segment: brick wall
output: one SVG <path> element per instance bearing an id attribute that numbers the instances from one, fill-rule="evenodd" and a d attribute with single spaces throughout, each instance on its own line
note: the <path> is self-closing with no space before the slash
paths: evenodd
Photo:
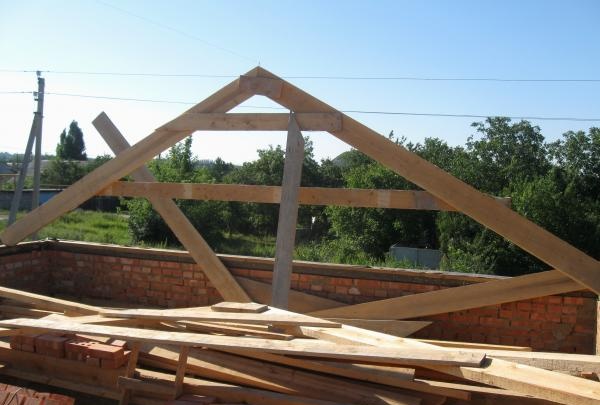
<path id="1" fill-rule="evenodd" d="M 20 289 L 32 292 L 43 293 L 48 293 L 52 292 L 50 278 L 50 266 L 48 257 L 40 244 L 35 242 L 28 242 L 15 247 L 0 247 L 0 285 L 6 287 Z"/>
<path id="2" fill-rule="evenodd" d="M 40 274 L 40 280 L 30 277 L 17 282 L 25 286 L 28 279 L 38 286 L 45 279 L 51 293 L 75 297 L 107 299 L 146 306 L 165 307 L 199 306 L 221 301 L 220 296 L 186 252 L 155 249 L 130 248 L 74 242 L 48 242 L 29 245 L 32 251 L 28 253 L 23 251 L 3 256 L 0 247 L 0 280 L 18 278 L 17 269 L 23 269 L 26 275 Z M 595 340 L 597 324 L 597 297 L 587 290 L 572 293 L 426 317 L 432 324 L 414 336 L 423 338 L 527 346 L 540 350 L 585 353 L 595 353 Z M 293 289 L 352 304 L 486 281 L 499 277 L 433 271 L 423 271 L 392 269 L 374 269 L 361 266 L 354 266 L 297 262 L 291 279 Z M 223 262 L 234 274 L 269 283 L 272 277 L 273 259 L 267 259 L 220 255 Z M 22 260 L 22 266 L 14 265 Z"/>

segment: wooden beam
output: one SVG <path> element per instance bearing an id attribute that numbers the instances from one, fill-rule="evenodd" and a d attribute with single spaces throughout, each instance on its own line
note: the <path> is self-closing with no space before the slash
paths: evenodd
<path id="1" fill-rule="evenodd" d="M 215 304 L 211 305 L 211 310 L 217 312 L 223 312 L 246 313 L 263 313 L 269 309 L 267 305 L 252 302 L 248 303 L 226 302 L 222 302 Z"/>
<path id="2" fill-rule="evenodd" d="M 14 245 L 67 212 L 77 207 L 103 188 L 127 175 L 164 150 L 189 135 L 190 131 L 170 131 L 166 128 L 177 123 L 178 117 L 171 121 L 113 159 L 107 162 L 72 185 L 4 230 L 0 237 L 3 243 L 10 246 Z M 218 112 L 225 112 L 249 98 L 253 94 L 240 91 L 239 80 L 235 80 L 189 110 L 188 113 Z M 247 74 L 256 76 L 256 68 Z"/>
<path id="3" fill-rule="evenodd" d="M 580 378 L 501 360 L 496 358 L 486 357 L 483 366 L 478 368 L 457 366 L 443 367 L 432 366 L 423 366 L 429 369 L 481 383 L 519 392 L 531 396 L 568 405 L 575 404 L 600 404 L 600 383 L 586 380 Z M 377 347 L 403 349 L 407 351 L 427 348 L 443 351 L 451 351 L 458 350 L 438 347 L 410 339 L 398 338 L 383 334 L 347 326 L 341 328 L 328 330 L 319 328 L 301 328 L 307 335 L 317 337 L 333 343 L 338 342 L 342 339 L 346 342 L 354 341 L 358 345 L 376 345 Z M 466 350 L 472 353 L 482 351 L 474 350 Z"/>
<path id="4" fill-rule="evenodd" d="M 600 294 L 600 263 L 596 260 L 532 222 L 431 163 L 349 117 L 342 114 L 343 129 L 332 134 L 384 165 L 418 186 L 431 193 L 551 266 L 559 270 L 595 292 Z M 257 76 L 283 82 L 281 95 L 273 100 L 295 112 L 340 112 L 335 109 L 262 68 L 257 67 Z"/>
<path id="5" fill-rule="evenodd" d="M 80 333 L 160 344 L 171 344 L 179 346 L 202 346 L 219 350 L 226 350 L 230 349 L 256 351 L 303 356 L 342 359 L 358 362 L 365 362 L 381 364 L 408 365 L 448 365 L 463 366 L 467 365 L 476 367 L 484 361 L 486 355 L 466 353 L 457 350 L 453 351 L 433 350 L 428 348 L 424 350 L 416 349 L 408 351 L 403 349 L 399 350 L 392 347 L 362 347 L 358 351 L 354 345 L 335 344 L 309 340 L 300 340 L 286 341 L 225 336 L 202 335 L 188 333 L 93 325 L 85 325 L 72 322 L 60 322 L 42 319 L 12 319 L 0 321 L 0 327 L 33 328 L 52 331 Z"/>
<path id="6" fill-rule="evenodd" d="M 291 367 L 344 377 L 364 382 L 368 382 L 437 395 L 453 398 L 467 400 L 470 396 L 463 391 L 436 387 L 432 384 L 413 380 L 414 370 L 390 367 L 372 365 L 356 364 L 351 363 L 309 359 L 302 359 L 269 353 L 259 352 L 238 352 L 229 350 L 233 352 L 245 357 L 261 360 L 267 362 L 286 365 Z"/>
<path id="7" fill-rule="evenodd" d="M 185 308 L 179 309 L 158 310 L 154 309 L 107 310 L 103 314 L 104 316 L 118 318 L 149 319 L 167 321 L 180 321 L 184 320 L 210 322 L 234 322 L 243 324 L 274 325 L 309 326 L 315 326 L 329 328 L 339 328 L 341 324 L 322 319 L 280 310 L 271 307 L 268 311 L 260 313 L 243 313 L 221 312 L 211 311 L 209 306 L 203 309 L 197 308 L 190 310 Z"/>
<path id="8" fill-rule="evenodd" d="M 0 287 L 0 297 L 6 298 L 26 304 L 31 305 L 38 309 L 62 312 L 69 310 L 82 314 L 99 314 L 104 311 L 102 308 L 65 300 L 55 298 L 5 287 Z"/>
<path id="9" fill-rule="evenodd" d="M 111 184 L 96 194 L 106 196 L 141 197 L 153 197 L 218 201 L 233 201 L 277 204 L 281 202 L 281 186 L 224 184 L 134 182 L 119 181 Z M 452 207 L 425 191 L 409 190 L 355 189 L 311 187 L 300 187 L 298 200 L 301 205 L 329 205 L 355 207 L 445 211 L 457 211 Z M 501 204 L 510 205 L 510 198 L 494 197 Z"/>
<path id="10" fill-rule="evenodd" d="M 275 258 L 272 283 L 271 305 L 278 308 L 287 309 L 289 300 L 289 292 L 291 285 L 292 266 L 297 224 L 298 208 L 298 197 L 304 159 L 304 139 L 294 115 L 290 113 L 283 174 L 281 202 L 279 208 Z"/>
<path id="11" fill-rule="evenodd" d="M 240 326 L 236 324 L 209 322 L 178 321 L 178 324 L 185 326 L 187 330 L 205 333 L 209 333 L 213 332 L 220 333 L 232 336 L 253 336 L 270 339 L 281 340 L 292 340 L 295 336 L 288 334 L 273 332 L 266 329 L 263 330 L 247 328 L 246 325 Z"/>
<path id="12" fill-rule="evenodd" d="M 551 295 L 564 293 L 583 289 L 581 285 L 558 271 L 554 270 L 544 272 L 456 287 L 359 304 L 338 308 L 312 312 L 311 315 L 319 317 L 345 317 L 367 319 L 373 318 L 382 319 L 406 319 L 481 307 Z"/>
<path id="13" fill-rule="evenodd" d="M 232 354 L 203 349 L 190 349 L 188 373 L 212 380 L 269 390 L 286 394 L 299 395 L 317 399 L 331 399 L 335 394 L 336 400 L 351 404 L 377 405 L 394 404 L 411 404 L 420 403 L 419 399 L 413 396 L 399 393 L 391 390 L 355 381 L 348 381 L 344 379 L 303 371 L 288 367 L 263 362 Z M 172 369 L 176 366 L 176 353 L 170 347 L 151 347 L 141 356 L 144 364 L 154 367 Z"/>
<path id="14" fill-rule="evenodd" d="M 183 116 L 182 119 L 166 128 L 171 131 L 286 131 L 288 127 L 289 114 L 283 113 L 190 113 Z M 297 115 L 298 125 L 302 131 L 340 131 L 342 126 L 341 115 L 336 113 L 303 113 Z"/>
<path id="15" fill-rule="evenodd" d="M 289 309 L 295 312 L 302 313 L 306 313 L 327 308 L 334 308 L 344 306 L 344 303 L 294 290 L 290 290 L 290 301 Z M 237 280 L 251 297 L 253 301 L 257 302 L 266 303 L 271 302 L 271 289 L 269 284 L 243 277 L 236 277 Z"/>
<path id="16" fill-rule="evenodd" d="M 251 405 L 343 405 L 342 403 L 322 400 L 312 399 L 296 395 L 289 395 L 252 388 L 240 387 L 236 385 L 228 384 L 195 378 L 187 377 L 184 380 L 184 391 L 187 393 L 211 396 L 218 398 L 221 401 L 227 401 L 232 404 L 235 403 L 243 403 Z M 170 374 L 147 370 L 140 370 L 140 378 L 147 378 L 152 381 L 173 381 L 174 377 Z"/>
<path id="17" fill-rule="evenodd" d="M 546 400 L 563 404 L 596 405 L 600 404 L 600 383 L 564 374 L 549 371 L 533 367 L 490 358 L 485 363 L 484 368 L 459 367 L 429 367 L 437 371 L 485 384 L 488 384 L 534 396 Z"/>
<path id="18" fill-rule="evenodd" d="M 368 319 L 329 318 L 325 318 L 330 321 L 362 328 L 400 337 L 406 337 L 430 325 L 433 322 L 427 321 L 407 321 Z"/>
<path id="19" fill-rule="evenodd" d="M 182 394 L 183 390 L 183 380 L 185 376 L 190 348 L 189 346 L 181 346 L 178 358 L 178 362 L 176 371 L 175 386 L 175 390 L 174 399 L 178 398 Z"/>
<path id="20" fill-rule="evenodd" d="M 192 257 L 202 268 L 204 273 L 218 291 L 226 300 L 233 301 L 247 302 L 251 300 L 243 289 L 236 281 L 204 239 L 172 199 L 167 198 L 147 196 L 153 207 L 162 217 L 178 239 L 189 252 Z M 112 150 L 117 156 L 129 149 L 130 145 L 105 113 L 101 113 L 92 123 Z M 144 166 L 131 173 L 135 181 L 155 181 L 154 175 Z"/>
<path id="21" fill-rule="evenodd" d="M 134 341 L 131 345 L 131 352 L 126 367 L 124 375 L 126 377 L 131 378 L 134 376 L 137 364 L 139 353 L 140 347 L 141 345 L 139 341 Z M 126 387 L 122 387 L 120 392 L 119 405 L 126 405 L 129 403 L 131 396 L 131 390 Z"/>

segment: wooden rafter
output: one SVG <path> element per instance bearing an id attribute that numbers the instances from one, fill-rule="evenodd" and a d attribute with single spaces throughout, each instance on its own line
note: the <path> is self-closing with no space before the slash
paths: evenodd
<path id="1" fill-rule="evenodd" d="M 342 130 L 334 132 L 332 134 L 384 165 L 418 186 L 434 195 L 523 249 L 597 293 L 600 293 L 600 263 L 571 245 L 507 207 L 431 163 L 342 113 Z M 339 113 L 339 111 L 264 69 L 258 67 L 256 72 L 263 82 L 269 78 L 276 82 L 281 82 L 282 87 L 281 94 L 272 100 L 295 112 L 322 112 Z M 255 77 L 240 77 L 241 82 L 253 82 Z"/>

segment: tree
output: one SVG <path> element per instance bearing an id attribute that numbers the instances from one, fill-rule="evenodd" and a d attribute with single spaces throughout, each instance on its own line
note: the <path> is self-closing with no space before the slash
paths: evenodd
<path id="1" fill-rule="evenodd" d="M 59 142 L 56 148 L 56 154 L 58 159 L 69 160 L 87 160 L 87 156 L 85 152 L 85 144 L 83 138 L 83 133 L 76 121 L 72 121 L 69 127 L 68 133 L 66 130 L 62 131 Z"/>
<path id="2" fill-rule="evenodd" d="M 154 160 L 149 166 L 158 181 L 167 182 L 209 183 L 214 180 L 206 167 L 195 169 L 197 161 L 191 150 L 192 142 L 192 137 L 188 137 L 183 141 L 171 147 L 165 159 Z M 159 214 L 154 211 L 150 203 L 146 199 L 136 198 L 126 202 L 130 214 L 128 222 L 134 240 L 155 243 L 162 243 L 168 245 L 179 245 L 178 240 Z M 225 228 L 223 213 L 227 203 L 216 201 L 175 200 L 178 206 L 190 221 L 202 234 L 209 244 L 214 246 L 221 242 L 223 237 L 221 230 Z"/>

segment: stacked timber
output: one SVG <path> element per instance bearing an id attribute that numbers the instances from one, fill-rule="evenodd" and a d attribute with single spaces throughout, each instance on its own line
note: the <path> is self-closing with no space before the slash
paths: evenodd
<path id="1" fill-rule="evenodd" d="M 2 289 L 0 295 L 10 298 L 0 306 L 4 319 L 0 323 L 5 341 L 0 341 L 0 374 L 60 387 L 134 404 L 175 404 L 179 405 L 215 403 L 305 405 L 364 404 L 368 405 L 491 404 L 600 404 L 600 382 L 591 380 L 600 370 L 600 359 L 594 356 L 531 352 L 525 348 L 422 341 L 390 335 L 349 325 L 342 319 L 324 319 L 281 310 L 254 303 L 223 303 L 208 307 L 172 309 L 119 309 L 92 306 L 14 290 Z M 100 367 L 88 358 L 102 358 L 94 348 L 115 354 L 123 362 L 109 367 Z"/>

